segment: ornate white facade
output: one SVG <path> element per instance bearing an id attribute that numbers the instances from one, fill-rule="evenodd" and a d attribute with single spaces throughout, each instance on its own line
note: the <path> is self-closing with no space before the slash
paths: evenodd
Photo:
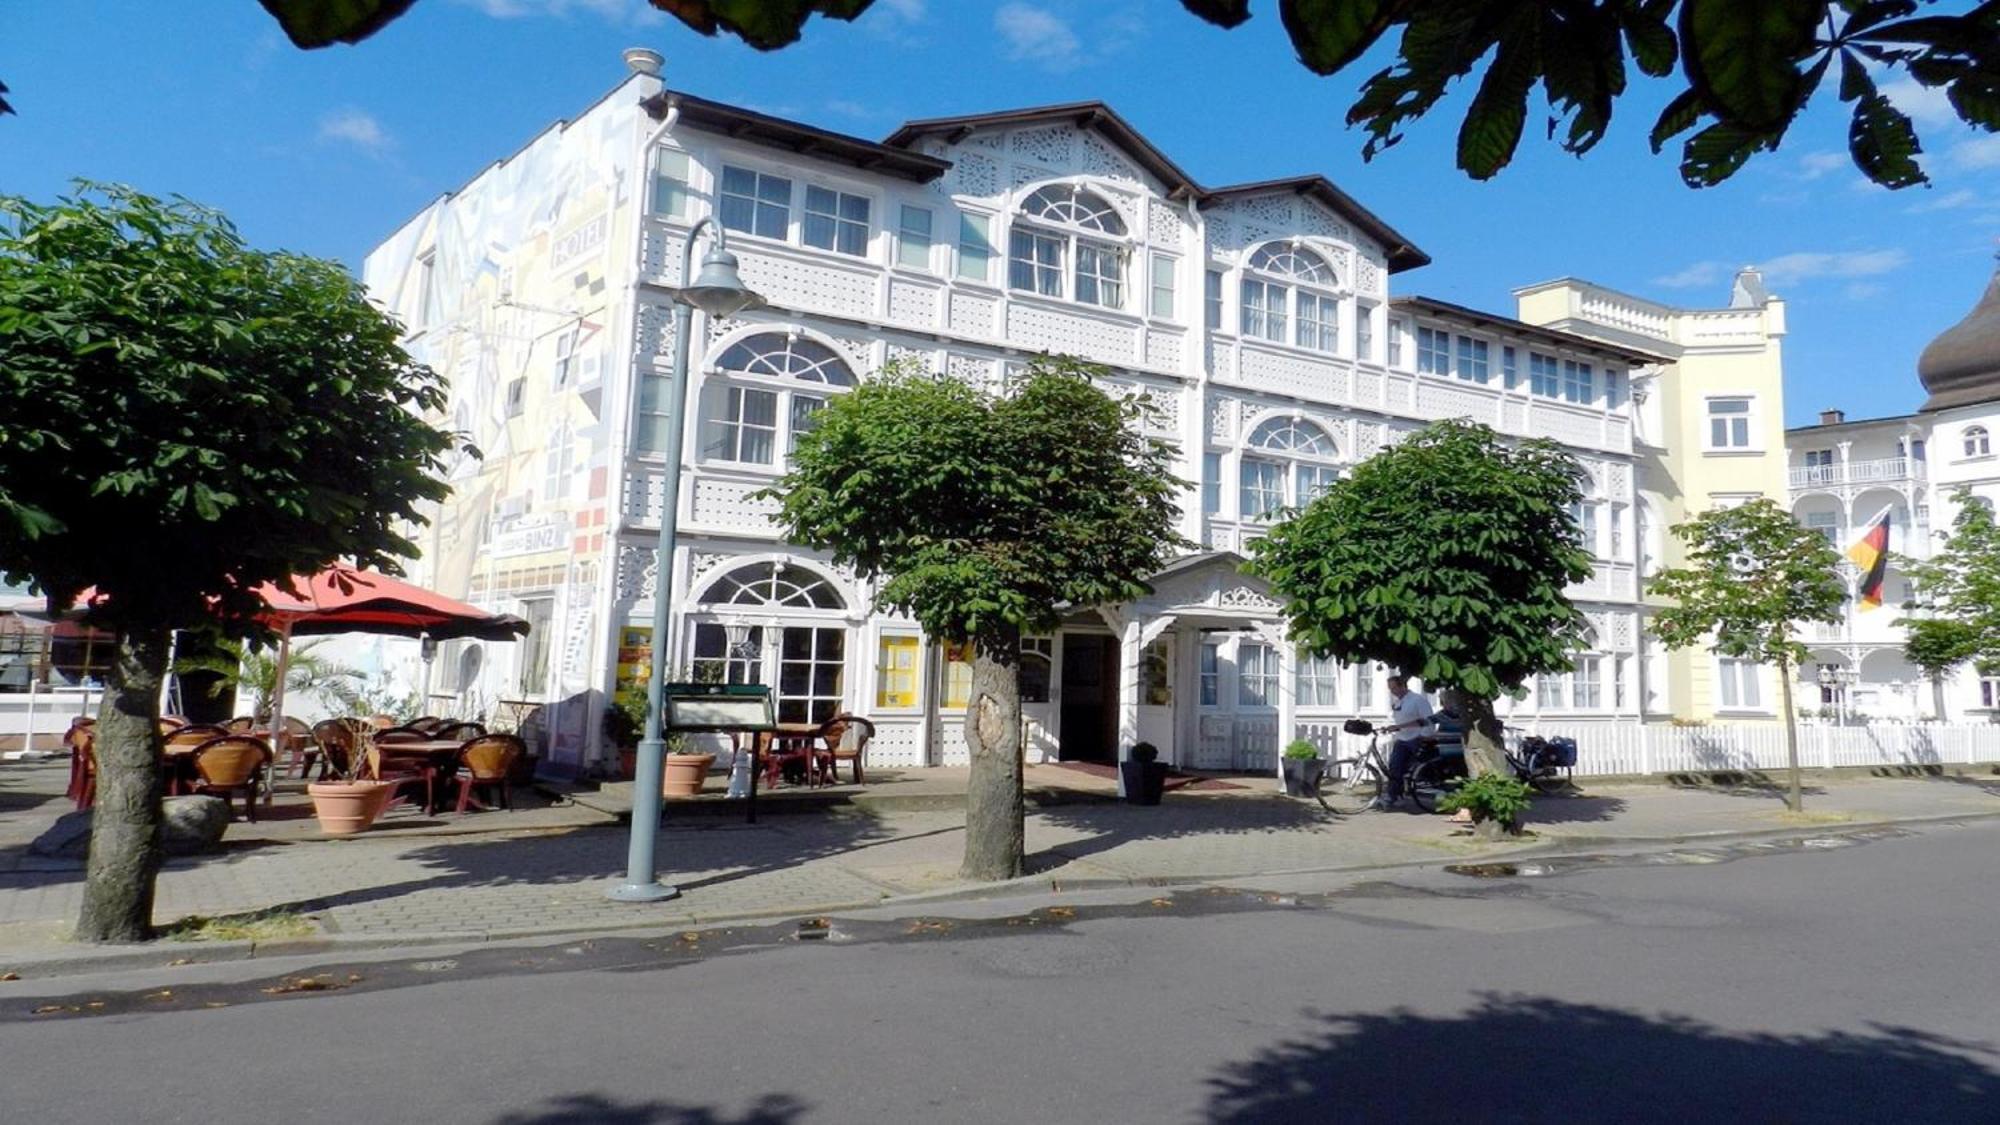
<path id="1" fill-rule="evenodd" d="M 481 657 L 475 675 L 443 687 L 553 704 L 551 765 L 581 771 L 603 762 L 595 710 L 632 667 L 662 584 L 649 555 L 664 503 L 678 505 L 678 548 L 664 585 L 674 604 L 675 669 L 702 662 L 774 687 L 785 719 L 859 711 L 878 725 L 869 761 L 885 767 L 961 762 L 965 667 L 903 620 L 874 612 L 865 582 L 781 541 L 756 493 L 778 477 L 790 438 L 826 400 L 891 363 L 909 363 L 992 388 L 1038 352 L 1068 353 L 1105 365 L 1107 386 L 1146 395 L 1189 483 L 1180 530 L 1205 549 L 1166 568 L 1148 599 L 1073 615 L 1054 636 L 1030 639 L 1025 688 L 1031 755 L 1107 758 L 1143 738 L 1179 765 L 1267 769 L 1293 731 L 1323 739 L 1342 716 L 1380 711 L 1382 670 L 1338 668 L 1295 659 L 1268 593 L 1236 572 L 1236 557 L 1282 507 L 1303 502 L 1349 466 L 1436 418 L 1466 417 L 1570 446 L 1591 473 L 1590 499 L 1580 512 L 1599 563 L 1576 594 L 1598 632 L 1576 673 L 1540 684 L 1519 709 L 1574 718 L 1640 714 L 1637 482 L 1631 378 L 1657 355 L 1391 291 L 1391 276 L 1429 260 L 1392 228 L 1318 176 L 1225 188 L 1200 186 L 1101 103 L 910 123 L 877 144 L 662 90 L 657 78 L 635 73 L 592 108 L 426 210 L 367 259 L 367 284 L 412 324 L 411 350 L 453 379 L 453 416 L 489 453 L 462 468 L 419 576 L 449 593 L 532 616 L 547 641 Z M 770 304 L 730 321 L 695 316 L 680 495 L 662 496 L 664 397 L 674 341 L 668 296 L 691 224 L 713 214 L 726 229 L 745 281 Z"/>

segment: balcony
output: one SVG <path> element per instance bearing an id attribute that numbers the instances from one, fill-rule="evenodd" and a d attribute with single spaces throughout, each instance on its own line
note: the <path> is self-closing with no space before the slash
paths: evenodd
<path id="1" fill-rule="evenodd" d="M 1790 469 L 1790 487 L 1796 490 L 1882 483 L 1896 483 L 1924 479 L 1923 461 L 1912 461 L 1904 456 L 1869 460 L 1840 462 L 1828 465 L 1796 466 Z"/>

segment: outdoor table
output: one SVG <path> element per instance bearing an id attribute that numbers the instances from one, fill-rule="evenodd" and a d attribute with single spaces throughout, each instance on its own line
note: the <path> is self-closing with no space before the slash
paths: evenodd
<path id="1" fill-rule="evenodd" d="M 372 744 L 378 754 L 375 772 L 378 781 L 380 777 L 380 759 L 390 757 L 423 758 L 439 773 L 432 786 L 431 806 L 426 808 L 426 814 L 436 813 L 441 807 L 440 800 L 443 784 L 455 770 L 458 752 L 468 740 L 452 739 L 432 739 L 428 740 L 405 740 L 376 741 Z"/>
<path id="2" fill-rule="evenodd" d="M 773 742 L 780 739 L 791 740 L 817 736 L 820 724 L 804 723 L 778 723 L 773 730 L 755 732 L 750 739 L 750 786 L 746 806 L 746 823 L 756 823 L 756 799 L 760 783 L 762 755 L 768 753 Z M 733 755 L 745 752 L 739 734 L 730 733 Z M 811 756 L 809 751 L 807 765 L 808 772 L 812 767 Z"/>

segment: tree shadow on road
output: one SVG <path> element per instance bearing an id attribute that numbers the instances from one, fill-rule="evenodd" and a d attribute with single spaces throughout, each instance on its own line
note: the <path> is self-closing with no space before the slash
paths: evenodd
<path id="1" fill-rule="evenodd" d="M 1169 796 L 1159 808 L 1110 803 L 1055 804 L 1034 811 L 1031 818 L 1053 827 L 1088 833 L 1086 837 L 1033 852 L 1026 859 L 1030 871 L 1047 871 L 1070 861 L 1100 854 L 1137 841 L 1181 838 L 1276 834 L 1307 828 L 1340 824 L 1349 819 L 1309 801 L 1263 797 L 1192 797 L 1179 799 Z"/>
<path id="2" fill-rule="evenodd" d="M 1789 785 L 1786 780 L 1758 771 L 1722 771 L 1698 773 L 1677 772 L 1665 774 L 1667 787 L 1674 791 L 1707 793 L 1721 796 L 1769 800 L 1783 803 L 1788 799 Z M 1822 787 L 1803 783 L 1801 791 L 1804 796 L 1822 795 L 1827 791 Z"/>
<path id="3" fill-rule="evenodd" d="M 1684 1016 L 1654 1016 L 1544 997 L 1487 995 L 1471 1011 L 1451 1017 L 1395 1012 L 1317 1016 L 1318 1028 L 1223 1069 L 1209 1081 L 1211 1095 L 1203 1120 L 1218 1123 L 1401 1120 L 1693 1122 L 1714 1121 L 1846 1122 L 1859 1121 L 1990 1122 L 2000 1117 L 2000 1076 L 1992 1067 L 1995 1049 L 1908 1028 L 1875 1025 L 1867 1032 L 1832 1031 L 1816 1035 L 1728 1031 Z"/>
<path id="4" fill-rule="evenodd" d="M 567 1094 L 548 1099 L 541 1107 L 495 1118 L 493 1125 L 695 1125 L 793 1125 L 802 1120 L 810 1105 L 790 1095 L 764 1094 L 738 1114 L 708 1106 L 694 1106 L 664 1101 L 620 1102 L 603 1094 Z"/>

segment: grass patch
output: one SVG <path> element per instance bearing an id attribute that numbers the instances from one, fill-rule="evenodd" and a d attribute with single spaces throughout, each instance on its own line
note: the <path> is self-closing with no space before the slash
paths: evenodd
<path id="1" fill-rule="evenodd" d="M 265 941 L 313 936 L 319 931 L 310 916 L 289 909 L 274 909 L 213 917 L 197 915 L 183 917 L 163 929 L 160 936 L 166 940 L 185 942 L 250 940 Z"/>

